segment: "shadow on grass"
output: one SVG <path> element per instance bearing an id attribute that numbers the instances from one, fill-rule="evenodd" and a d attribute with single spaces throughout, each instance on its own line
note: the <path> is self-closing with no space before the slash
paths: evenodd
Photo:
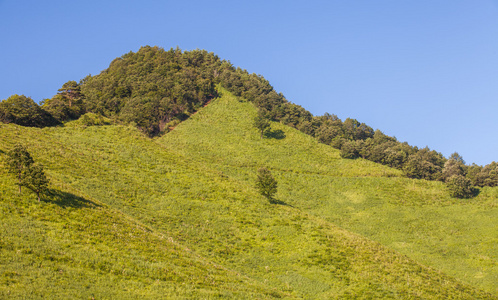
<path id="1" fill-rule="evenodd" d="M 5 153 L 1 148 L 0 150 L 0 154 L 5 154 Z"/>
<path id="2" fill-rule="evenodd" d="M 271 199 L 270 202 L 271 204 L 275 204 L 279 205 L 288 206 L 293 208 L 295 207 L 282 201 L 277 199 Z"/>
<path id="3" fill-rule="evenodd" d="M 73 194 L 58 190 L 50 189 L 49 192 L 48 199 L 44 200 L 47 202 L 51 202 L 62 207 L 83 208 L 92 207 L 96 207 L 101 206 L 93 202 Z"/>
<path id="4" fill-rule="evenodd" d="M 271 138 L 280 140 L 285 138 L 286 137 L 285 133 L 281 130 L 270 130 L 266 131 L 265 134 L 264 134 L 266 138 Z"/>

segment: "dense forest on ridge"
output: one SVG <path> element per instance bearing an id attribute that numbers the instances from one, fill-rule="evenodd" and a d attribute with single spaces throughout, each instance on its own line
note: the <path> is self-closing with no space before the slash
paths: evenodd
<path id="1" fill-rule="evenodd" d="M 220 84 L 230 92 L 253 103 L 258 107 L 260 115 L 270 120 L 277 121 L 317 138 L 320 142 L 341 150 L 341 157 L 353 159 L 359 157 L 402 170 L 408 178 L 445 181 L 454 197 L 467 198 L 475 196 L 479 191 L 473 187 L 498 186 L 498 164 L 493 162 L 485 166 L 467 165 L 457 152 L 446 158 L 440 153 L 427 147 L 421 149 L 386 135 L 357 120 L 348 118 L 343 121 L 335 115 L 326 113 L 322 116 L 314 116 L 302 107 L 287 100 L 281 93 L 277 93 L 264 77 L 233 66 L 230 62 L 204 50 L 183 51 L 178 48 L 167 51 L 158 47 L 145 46 L 135 53 L 130 52 L 112 61 L 108 68 L 97 75 L 84 77 L 79 83 L 72 81 L 65 83 L 54 97 L 44 100 L 40 107 L 29 97 L 14 95 L 0 102 L 0 122 L 39 127 L 52 126 L 83 116 L 87 122 L 96 122 L 83 115 L 88 112 L 120 122 L 134 124 L 150 137 L 156 136 L 168 131 L 217 96 L 216 85 Z"/>

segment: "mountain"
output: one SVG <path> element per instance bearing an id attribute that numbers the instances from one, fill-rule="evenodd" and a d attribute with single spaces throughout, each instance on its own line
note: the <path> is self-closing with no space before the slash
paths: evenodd
<path id="1" fill-rule="evenodd" d="M 18 194 L 14 179 L 0 164 L 0 252 L 0 294 L 2 298 L 237 298 L 252 299 L 275 298 L 352 299 L 363 298 L 496 299 L 498 294 L 495 284 L 498 275 L 496 217 L 498 213 L 498 188 L 484 187 L 478 196 L 469 200 L 451 198 L 442 182 L 408 179 L 400 171 L 361 158 L 353 160 L 341 158 L 339 151 L 302 132 L 278 122 L 271 122 L 271 130 L 263 139 L 251 123 L 258 112 L 253 103 L 235 96 L 218 85 L 217 96 L 167 133 L 151 139 L 134 126 L 118 125 L 89 126 L 95 122 L 72 121 L 58 127 L 33 128 L 0 123 L 0 158 L 18 142 L 26 145 L 35 160 L 42 163 L 51 182 L 50 193 L 40 202 L 28 191 Z M 256 170 L 267 166 L 278 181 L 277 204 L 270 204 L 255 188 Z"/>
<path id="2" fill-rule="evenodd" d="M 67 81 L 52 98 L 43 100 L 40 107 L 30 98 L 23 95 L 14 95 L 0 102 L 0 122 L 37 127 L 55 126 L 78 118 L 86 113 L 93 113 L 99 116 L 109 118 L 114 122 L 134 125 L 150 137 L 161 136 L 191 116 L 217 96 L 216 86 L 221 86 L 236 96 L 247 100 L 256 106 L 260 120 L 269 120 L 293 127 L 325 144 L 340 150 L 341 157 L 352 159 L 359 157 L 403 171 L 405 177 L 445 182 L 452 196 L 460 198 L 472 198 L 479 194 L 484 186 L 498 186 L 498 163 L 492 162 L 486 166 L 466 165 L 464 159 L 456 152 L 446 159 L 441 153 L 426 147 L 421 149 L 386 135 L 379 130 L 374 130 L 366 124 L 350 118 L 341 121 L 337 116 L 326 113 L 322 116 L 314 116 L 304 108 L 287 100 L 281 93 L 277 93 L 263 76 L 249 73 L 212 53 L 202 50 L 183 51 L 177 48 L 166 51 L 162 48 L 146 46 L 140 48 L 136 53 L 130 52 L 113 60 L 107 69 L 94 76 L 89 75 L 78 82 Z"/>

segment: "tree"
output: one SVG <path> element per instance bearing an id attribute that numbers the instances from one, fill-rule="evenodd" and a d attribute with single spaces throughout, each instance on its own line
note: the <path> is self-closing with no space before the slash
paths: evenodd
<path id="1" fill-rule="evenodd" d="M 465 162 L 462 156 L 456 152 L 455 152 L 450 155 L 449 160 L 454 160 L 464 165 L 465 165 Z"/>
<path id="2" fill-rule="evenodd" d="M 274 178 L 269 170 L 265 168 L 260 168 L 258 171 L 256 186 L 259 190 L 261 194 L 262 195 L 268 199 L 270 203 L 274 203 L 274 196 L 277 191 L 277 182 Z"/>
<path id="3" fill-rule="evenodd" d="M 470 169 L 469 176 L 472 180 L 475 185 L 483 187 L 488 186 L 492 187 L 494 186 L 498 186 L 498 163 L 493 161 L 489 164 L 483 167 L 473 166 Z"/>
<path id="4" fill-rule="evenodd" d="M 74 81 L 69 81 L 64 83 L 61 89 L 59 89 L 57 94 L 50 99 L 45 99 L 43 102 L 42 107 L 45 111 L 49 112 L 52 116 L 60 122 L 68 121 L 72 119 L 78 119 L 86 110 L 83 101 L 83 97 L 80 86 Z"/>
<path id="5" fill-rule="evenodd" d="M 447 181 L 447 187 L 452 197 L 461 198 L 471 198 L 474 194 L 474 188 L 472 187 L 471 180 L 461 175 L 455 175 L 450 177 Z"/>
<path id="6" fill-rule="evenodd" d="M 16 176 L 18 180 L 19 192 L 21 194 L 21 188 L 26 181 L 26 177 L 28 177 L 29 171 L 34 162 L 30 154 L 24 146 L 20 144 L 16 144 L 11 150 L 7 152 L 6 164 L 8 171 Z"/>
<path id="7" fill-rule="evenodd" d="M 257 113 L 259 114 L 254 118 L 254 126 L 258 129 L 260 133 L 260 137 L 263 138 L 264 134 L 269 130 L 270 130 L 270 123 L 266 117 L 261 113 Z"/>
<path id="8" fill-rule="evenodd" d="M 23 185 L 32 191 L 36 194 L 38 198 L 38 202 L 40 202 L 40 194 L 45 193 L 48 189 L 48 184 L 49 182 L 44 172 L 42 165 L 34 163 L 27 171 L 27 175 L 24 179 Z"/>
<path id="9" fill-rule="evenodd" d="M 340 155 L 342 158 L 353 159 L 360 157 L 359 156 L 359 149 L 361 145 L 361 141 L 353 141 L 349 140 L 344 143 L 343 144 L 340 150 Z"/>
<path id="10" fill-rule="evenodd" d="M 439 153 L 426 147 L 417 151 L 409 156 L 407 162 L 404 164 L 403 169 L 408 178 L 413 178 L 431 180 L 437 180 L 441 178 L 442 174 L 442 168 L 444 165 L 444 157 Z"/>
<path id="11" fill-rule="evenodd" d="M 16 144 L 7 154 L 6 165 L 9 172 L 15 175 L 18 180 L 19 192 L 20 194 L 22 185 L 35 193 L 40 201 L 40 195 L 46 192 L 49 182 L 44 172 L 42 165 L 34 163 L 34 161 L 30 154 L 24 146 L 20 144 Z"/>
<path id="12" fill-rule="evenodd" d="M 80 85 L 78 85 L 76 81 L 69 81 L 65 83 L 64 83 L 61 89 L 58 90 L 58 94 L 62 96 L 67 99 L 70 108 L 71 106 L 72 108 L 73 103 L 78 101 L 82 98 Z"/>
<path id="13" fill-rule="evenodd" d="M 465 174 L 465 167 L 463 159 L 456 153 L 454 153 L 445 163 L 442 171 L 442 175 L 444 180 L 447 180 L 453 176 L 458 175 L 460 175 L 464 176 Z"/>
<path id="14" fill-rule="evenodd" d="M 32 99 L 23 95 L 13 95 L 8 98 L 0 102 L 0 122 L 7 123 L 12 123 L 23 126 L 36 127 L 41 127 L 57 125 L 59 122 L 51 116 L 52 115 L 45 111 Z"/>

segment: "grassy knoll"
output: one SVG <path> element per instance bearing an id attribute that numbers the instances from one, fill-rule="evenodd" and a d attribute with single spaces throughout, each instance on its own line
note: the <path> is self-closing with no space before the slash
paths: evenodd
<path id="1" fill-rule="evenodd" d="M 257 168 L 263 165 L 271 168 L 279 183 L 278 199 L 288 204 L 345 228 L 373 239 L 414 259 L 498 295 L 498 247 L 498 233 L 496 221 L 498 217 L 498 188 L 484 188 L 478 197 L 468 200 L 459 200 L 450 197 L 442 183 L 403 178 L 398 171 L 364 160 L 344 160 L 339 158 L 338 151 L 320 143 L 297 131 L 277 123 L 272 124 L 272 132 L 279 132 L 279 138 L 269 136 L 262 140 L 251 122 L 256 112 L 250 103 L 242 102 L 225 92 L 224 96 L 159 140 L 167 148 L 188 157 L 194 156 L 205 164 L 241 181 L 249 186 L 253 184 Z"/>
<path id="2" fill-rule="evenodd" d="M 404 203 L 416 195 L 426 202 L 443 193 L 439 187 L 403 179 L 397 171 L 365 161 L 340 159 L 335 151 L 295 131 L 276 124 L 271 138 L 261 139 L 251 125 L 254 107 L 225 95 L 208 106 L 170 133 L 156 140 L 145 138 L 135 128 L 119 126 L 88 126 L 76 123 L 64 127 L 39 129 L 0 124 L 0 157 L 16 142 L 22 142 L 30 149 L 35 159 L 45 165 L 53 193 L 40 204 L 28 192 L 18 197 L 13 179 L 0 167 L 0 203 L 2 226 L 0 230 L 0 295 L 13 298 L 69 297 L 124 298 L 240 298 L 373 299 L 377 298 L 492 299 L 492 295 L 447 275 L 414 260 L 377 242 L 336 226 L 347 227 L 368 235 L 351 217 L 386 207 L 414 207 Z M 280 182 L 278 198 L 283 204 L 271 205 L 254 188 L 256 169 L 262 165 L 269 167 Z M 389 185 L 400 187 L 391 197 Z M 455 206 L 448 197 L 445 206 Z"/>

